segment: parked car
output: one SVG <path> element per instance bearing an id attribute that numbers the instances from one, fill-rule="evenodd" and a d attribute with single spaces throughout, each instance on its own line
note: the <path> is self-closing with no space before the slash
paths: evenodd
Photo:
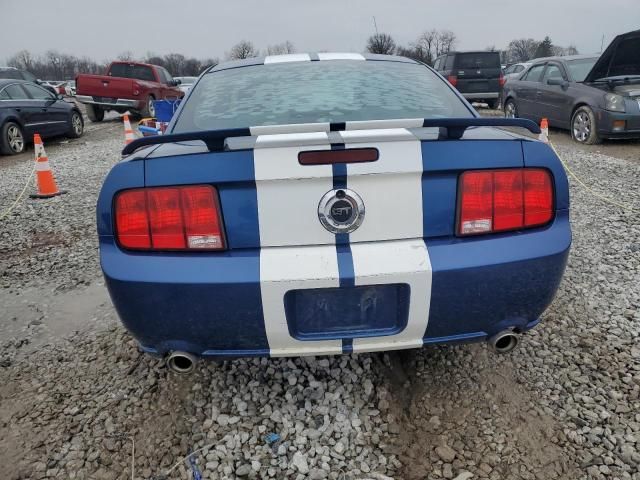
<path id="1" fill-rule="evenodd" d="M 519 63 L 513 64 L 508 67 L 504 70 L 504 76 L 506 81 L 512 78 L 518 78 L 522 73 L 526 69 L 531 65 L 531 62 L 525 62 L 523 63 Z"/>
<path id="2" fill-rule="evenodd" d="M 178 86 L 182 92 L 183 91 L 186 94 L 196 81 L 198 77 L 188 76 L 184 77 L 174 77 L 174 79 L 180 82 Z"/>
<path id="3" fill-rule="evenodd" d="M 75 96 L 76 94 L 76 84 L 75 80 L 67 80 L 66 83 L 66 95 L 71 96 Z"/>
<path id="4" fill-rule="evenodd" d="M 585 144 L 597 144 L 603 139 L 640 138 L 640 30 L 617 36 L 601 56 L 578 56 L 554 57 L 536 61 L 523 76 L 506 84 L 504 109 L 506 118 L 522 117 L 538 122 L 543 118 L 547 118 L 550 126 L 570 130 L 573 140 Z"/>
<path id="5" fill-rule="evenodd" d="M 13 67 L 0 67 L 0 79 L 8 79 L 25 80 L 42 86 L 48 90 L 52 93 L 57 93 L 53 88 L 41 80 L 37 79 L 35 75 L 25 70 L 20 70 Z"/>
<path id="6" fill-rule="evenodd" d="M 571 241 L 567 177 L 553 150 L 544 143 L 484 125 L 520 125 L 539 133 L 539 127 L 526 119 L 481 118 L 457 91 L 431 68 L 412 60 L 396 56 L 323 53 L 245 59 L 209 67 L 180 106 L 165 135 L 137 139 L 122 150 L 125 156 L 106 177 L 96 204 L 101 263 L 107 287 L 122 321 L 147 353 L 167 356 L 168 365 L 176 371 L 191 371 L 196 357 L 279 356 L 319 355 L 415 348 L 427 343 L 487 341 L 499 352 L 511 351 L 520 334 L 535 326 L 555 294 L 563 273 Z"/>
<path id="7" fill-rule="evenodd" d="M 500 96 L 504 82 L 501 66 L 499 52 L 478 51 L 476 52 L 450 52 L 439 57 L 434 64 L 434 68 L 440 73 L 469 101 L 486 103 L 493 109 L 498 108 L 500 101 Z"/>
<path id="8" fill-rule="evenodd" d="M 177 86 L 176 82 L 165 68 L 150 64 L 127 62 L 113 62 L 107 69 L 106 75 L 95 75 L 81 74 L 76 77 L 76 100 L 86 105 L 87 114 L 91 121 L 96 122 L 103 121 L 105 111 L 113 110 L 122 113 L 128 111 L 146 117 L 155 117 L 154 100 L 182 98 L 184 94 Z"/>
<path id="9" fill-rule="evenodd" d="M 61 96 L 54 94 L 40 86 L 28 81 L 3 79 L 0 82 L 0 153 L 7 155 L 20 153 L 24 151 L 27 143 L 31 142 L 34 134 L 38 133 L 43 137 L 63 135 L 73 138 L 82 136 L 84 129 L 82 114 L 75 105 L 64 101 Z"/>

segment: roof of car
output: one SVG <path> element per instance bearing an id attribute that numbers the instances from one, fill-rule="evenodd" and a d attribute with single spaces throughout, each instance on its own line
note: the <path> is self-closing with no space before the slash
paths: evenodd
<path id="1" fill-rule="evenodd" d="M 351 53 L 347 52 L 322 52 L 320 53 L 299 53 L 279 55 L 254 57 L 238 60 L 227 61 L 216 65 L 209 68 L 207 72 L 212 72 L 240 67 L 260 65 L 275 63 L 283 63 L 334 60 L 346 60 L 383 61 L 420 64 L 419 62 L 406 57 L 391 55 Z"/>
<path id="2" fill-rule="evenodd" d="M 542 63 L 549 61 L 569 61 L 574 60 L 587 59 L 598 58 L 600 55 L 588 55 L 585 54 L 581 55 L 557 56 L 539 58 L 531 60 L 531 63 L 537 64 Z"/>
<path id="3" fill-rule="evenodd" d="M 0 79 L 0 89 L 1 89 L 7 85 L 10 84 L 14 83 L 18 83 L 31 84 L 32 82 L 27 81 L 20 79 Z"/>

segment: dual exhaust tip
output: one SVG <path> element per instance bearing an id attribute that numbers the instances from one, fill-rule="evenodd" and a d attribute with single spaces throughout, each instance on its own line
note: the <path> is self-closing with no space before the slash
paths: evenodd
<path id="1" fill-rule="evenodd" d="M 195 356 L 187 352 L 175 351 L 167 355 L 166 362 L 167 367 L 173 371 L 180 374 L 186 374 L 190 373 L 194 370 L 197 360 Z M 508 353 L 515 349 L 519 343 L 520 338 L 519 335 L 510 330 L 505 330 L 496 334 L 488 339 L 488 344 L 496 353 L 503 354 Z"/>

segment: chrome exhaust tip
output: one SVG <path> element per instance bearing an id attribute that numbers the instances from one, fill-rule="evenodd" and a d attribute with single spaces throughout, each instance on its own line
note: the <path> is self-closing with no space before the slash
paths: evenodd
<path id="1" fill-rule="evenodd" d="M 176 351 L 169 354 L 166 359 L 166 364 L 168 368 L 177 373 L 184 374 L 190 373 L 194 370 L 197 359 L 195 356 L 186 352 Z"/>
<path id="2" fill-rule="evenodd" d="M 493 350 L 497 353 L 502 354 L 508 353 L 515 349 L 518 344 L 520 339 L 519 335 L 510 330 L 506 330 L 498 333 L 488 339 L 488 343 Z"/>

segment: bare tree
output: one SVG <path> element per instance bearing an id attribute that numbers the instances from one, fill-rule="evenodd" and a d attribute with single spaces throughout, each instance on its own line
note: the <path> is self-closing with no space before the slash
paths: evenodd
<path id="1" fill-rule="evenodd" d="M 17 68 L 31 71 L 34 59 L 31 53 L 27 50 L 21 50 L 8 60 L 8 65 Z"/>
<path id="2" fill-rule="evenodd" d="M 415 52 L 420 55 L 425 63 L 432 65 L 435 60 L 437 55 L 436 53 L 438 41 L 438 31 L 434 29 L 423 32 L 412 46 Z"/>
<path id="3" fill-rule="evenodd" d="M 135 55 L 130 51 L 126 51 L 121 53 L 117 56 L 117 60 L 124 61 L 134 61 L 135 59 Z"/>
<path id="4" fill-rule="evenodd" d="M 296 49 L 293 43 L 287 40 L 285 42 L 273 45 L 267 46 L 267 55 L 276 55 L 296 53 Z"/>
<path id="5" fill-rule="evenodd" d="M 457 38 L 456 34 L 452 31 L 448 30 L 444 30 L 439 32 L 437 38 L 436 58 L 441 55 L 449 52 L 454 49 L 457 42 Z"/>
<path id="6" fill-rule="evenodd" d="M 537 49 L 539 45 L 539 42 L 530 38 L 528 39 L 517 39 L 510 42 L 507 48 L 507 58 L 509 63 L 515 63 L 526 62 L 534 58 Z"/>
<path id="7" fill-rule="evenodd" d="M 384 33 L 377 33 L 369 37 L 366 48 L 368 52 L 375 54 L 384 54 L 391 55 L 395 53 L 396 49 L 396 44 L 391 35 Z"/>
<path id="8" fill-rule="evenodd" d="M 553 45 L 552 50 L 552 55 L 557 56 L 578 55 L 579 53 L 577 49 L 574 45 L 569 45 L 568 47 L 564 47 Z"/>
<path id="9" fill-rule="evenodd" d="M 244 59 L 258 56 L 258 53 L 254 46 L 250 41 L 242 40 L 231 48 L 230 52 L 226 54 L 227 58 L 231 60 L 240 59 Z"/>
<path id="10" fill-rule="evenodd" d="M 182 75 L 186 59 L 184 55 L 175 53 L 171 53 L 164 56 L 164 67 L 173 75 Z"/>

